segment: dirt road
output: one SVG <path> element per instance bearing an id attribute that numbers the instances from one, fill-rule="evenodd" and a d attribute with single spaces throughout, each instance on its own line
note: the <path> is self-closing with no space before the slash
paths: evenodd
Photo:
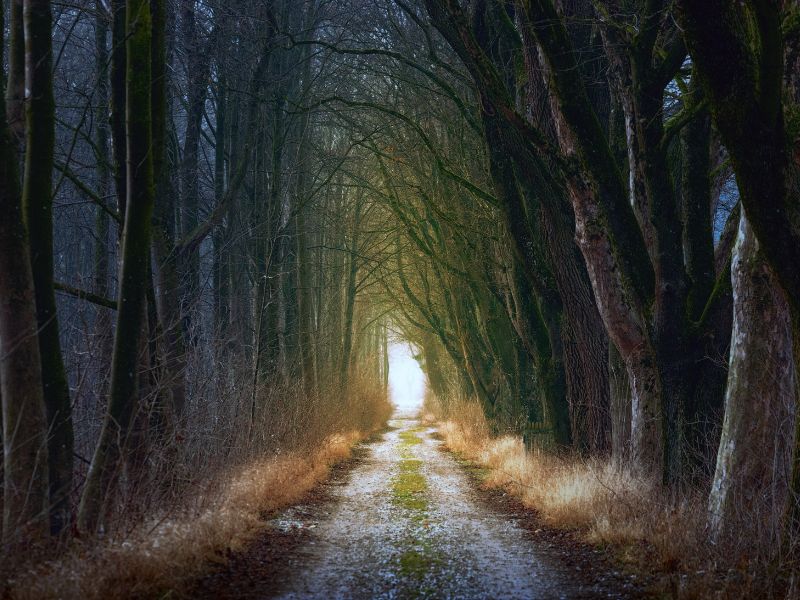
<path id="1" fill-rule="evenodd" d="M 277 597 L 287 599 L 314 598 L 520 598 L 587 598 L 617 596 L 586 585 L 560 558 L 558 553 L 542 547 L 511 516 L 498 512 L 477 499 L 468 476 L 451 455 L 441 450 L 432 430 L 409 418 L 391 421 L 392 429 L 369 447 L 368 454 L 336 490 L 329 511 L 315 514 L 300 508 L 287 511 L 273 521 L 273 526 L 286 531 L 298 527 L 310 532 L 294 560 L 291 576 L 282 581 Z"/>

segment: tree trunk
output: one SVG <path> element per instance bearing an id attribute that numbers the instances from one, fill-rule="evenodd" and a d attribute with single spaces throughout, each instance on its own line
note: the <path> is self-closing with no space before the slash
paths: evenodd
<path id="1" fill-rule="evenodd" d="M 282 262 L 282 253 L 283 249 L 282 238 L 279 233 L 282 210 L 280 204 L 280 150 L 275 150 L 275 159 L 273 165 L 270 198 L 265 219 L 267 227 L 262 220 L 260 226 L 267 230 L 258 247 L 259 256 L 258 260 L 260 281 L 259 298 L 259 323 L 257 344 L 259 353 L 263 353 L 258 370 L 263 379 L 268 379 L 272 375 L 278 372 L 280 355 L 279 321 L 280 315 L 280 287 L 279 266 Z"/>
<path id="2" fill-rule="evenodd" d="M 296 292 L 298 322 L 298 341 L 302 374 L 306 393 L 312 397 L 317 391 L 315 344 L 312 335 L 313 329 L 312 310 L 313 298 L 312 267 L 308 248 L 310 239 L 308 213 L 308 206 L 310 202 L 308 181 L 310 149 L 310 123 L 309 112 L 304 112 L 298 126 L 299 141 L 295 159 L 295 168 L 297 172 L 294 204 L 296 245 L 295 251 L 298 288 Z M 311 86 L 311 45 L 303 47 L 302 59 L 304 63 L 302 73 L 302 97 L 305 97 Z M 313 19 L 315 2 L 306 2 L 304 19 L 307 36 L 314 35 Z"/>
<path id="3" fill-rule="evenodd" d="M 230 316 L 229 271 L 225 255 L 226 247 L 230 242 L 227 233 L 230 227 L 230 223 L 224 223 L 214 229 L 213 240 L 214 251 L 213 258 L 214 315 L 214 334 L 224 341 L 221 350 L 225 353 L 225 343 L 227 339 Z M 216 121 L 215 135 L 214 191 L 215 201 L 217 205 L 223 200 L 225 191 L 227 139 L 227 114 L 228 110 L 226 78 L 221 72 L 218 76 L 215 111 Z"/>
<path id="4" fill-rule="evenodd" d="M 43 538 L 48 530 L 48 493 L 47 430 L 43 393 L 33 278 L 29 261 L 28 237 L 23 218 L 19 185 L 17 146 L 7 125 L 5 101 L 0 98 L 0 220 L 0 398 L 2 402 L 3 488 L 2 541 L 13 544 Z M 2 29 L 4 12 L 0 9 L 0 32 Z M 2 59 L 3 44 L 0 39 L 0 63 Z"/>
<path id="5" fill-rule="evenodd" d="M 662 412 L 664 391 L 656 348 L 650 338 L 646 308 L 655 288 L 654 277 L 644 236 L 639 228 L 619 171 L 601 126 L 590 106 L 583 83 L 579 78 L 574 54 L 568 50 L 570 44 L 564 25 L 550 0 L 535 0 L 528 9 L 527 19 L 532 23 L 539 47 L 545 57 L 545 77 L 550 96 L 549 100 L 562 153 L 580 162 L 580 172 L 567 176 L 567 185 L 575 214 L 577 241 L 585 260 L 601 316 L 610 337 L 624 359 L 632 386 L 632 422 L 631 426 L 632 460 L 643 472 L 663 475 L 665 447 Z"/>
<path id="6" fill-rule="evenodd" d="M 114 175 L 117 199 L 117 207 L 119 214 L 124 221 L 126 215 L 127 175 L 127 152 L 125 126 L 126 104 L 126 79 L 127 57 L 126 28 L 126 0 L 111 0 L 112 22 L 110 75 L 111 90 L 110 122 L 113 141 Z M 118 231 L 120 238 L 123 232 L 123 228 L 121 224 Z"/>
<path id="7" fill-rule="evenodd" d="M 612 459 L 615 465 L 620 467 L 626 465 L 630 457 L 631 429 L 631 388 L 625 364 L 615 346 L 610 343 L 609 352 L 609 371 L 611 418 Z"/>
<path id="8" fill-rule="evenodd" d="M 351 363 L 351 355 L 353 344 L 354 311 L 356 296 L 357 275 L 359 266 L 359 237 L 361 225 L 362 204 L 363 200 L 360 197 L 356 199 L 349 248 L 349 264 L 346 287 L 345 304 L 343 328 L 343 347 L 341 361 L 339 365 L 339 383 L 342 394 L 347 395 Z"/>
<path id="9" fill-rule="evenodd" d="M 608 364 L 609 340 L 598 311 L 594 295 L 585 265 L 573 238 L 574 224 L 564 213 L 556 214 L 557 207 L 543 204 L 541 220 L 547 242 L 547 246 L 559 295 L 563 298 L 562 338 L 568 402 L 570 407 L 573 444 L 579 451 L 597 455 L 606 453 L 609 449 L 611 432 Z"/>
<path id="10" fill-rule="evenodd" d="M 24 107 L 25 93 L 25 40 L 23 14 L 24 0 L 11 0 L 9 14 L 10 19 L 9 30 L 8 75 L 6 93 L 6 116 L 12 139 L 17 147 L 21 146 L 25 137 L 25 111 Z"/>
<path id="11" fill-rule="evenodd" d="M 313 396 L 317 391 L 315 347 L 313 337 L 312 303 L 313 297 L 312 268 L 308 246 L 309 235 L 307 229 L 306 210 L 305 206 L 297 206 L 296 227 L 296 256 L 295 267 L 299 284 L 296 294 L 297 304 L 299 344 L 302 374 L 306 394 Z M 298 183 L 299 193 L 303 194 L 306 190 Z M 299 202 L 305 202 L 305 197 L 301 196 Z M 298 168 L 305 169 L 304 165 L 300 163 Z"/>
<path id="12" fill-rule="evenodd" d="M 783 11 L 797 10 L 786 3 L 733 3 L 722 0 L 691 1 L 679 0 L 676 4 L 695 70 L 708 98 L 714 123 L 730 156 L 743 206 L 748 212 L 748 219 L 763 253 L 785 291 L 793 313 L 800 316 L 800 211 L 796 198 L 800 167 L 788 151 L 794 142 L 787 133 L 786 115 L 796 112 L 798 99 L 787 93 L 792 84 L 786 80 L 782 26 Z"/>
<path id="13" fill-rule="evenodd" d="M 170 176 L 170 167 L 174 166 L 172 158 L 166 151 L 168 110 L 167 94 L 168 84 L 166 46 L 163 28 L 153 29 L 151 62 L 153 82 L 151 90 L 152 120 L 153 171 L 156 193 L 154 202 L 153 241 L 153 252 L 157 290 L 155 301 L 163 342 L 163 367 L 168 374 L 169 388 L 169 406 L 160 405 L 160 409 L 169 411 L 169 421 L 177 428 L 183 416 L 186 400 L 186 353 L 181 310 L 180 281 L 178 258 L 174 248 L 175 234 L 175 206 L 176 190 Z M 166 19 L 163 2 L 151 0 L 151 11 L 153 22 L 158 23 Z"/>
<path id="14" fill-rule="evenodd" d="M 96 119 L 98 124 L 95 138 L 97 163 L 98 193 L 101 198 L 108 198 L 112 192 L 111 185 L 111 168 L 112 160 L 109 146 L 110 132 L 109 112 L 108 31 L 108 17 L 103 0 L 96 0 L 95 31 L 97 94 L 98 113 Z M 93 292 L 102 298 L 110 297 L 110 268 L 109 259 L 111 255 L 110 218 L 104 207 L 97 206 L 95 216 L 94 276 Z M 98 308 L 94 329 L 99 361 L 97 391 L 98 396 L 105 395 L 107 389 L 109 360 L 113 349 L 112 317 L 109 310 L 102 308 Z"/>
<path id="15" fill-rule="evenodd" d="M 734 322 L 725 405 L 725 416 L 713 483 L 709 498 L 709 520 L 713 535 L 718 539 L 740 535 L 741 527 L 756 523 L 765 528 L 770 542 L 778 542 L 787 498 L 793 440 L 793 421 L 798 391 L 793 358 L 791 320 L 787 301 L 763 255 L 743 209 L 732 267 L 732 279 L 734 294 Z"/>
<path id="16" fill-rule="evenodd" d="M 389 350 L 389 339 L 388 324 L 384 322 L 381 332 L 381 343 L 382 365 L 382 376 L 383 392 L 388 400 L 389 397 L 389 373 L 390 369 Z"/>
<path id="17" fill-rule="evenodd" d="M 290 216 L 281 230 L 281 237 L 279 242 L 281 246 L 280 257 L 281 261 L 277 266 L 279 270 L 279 284 L 280 316 L 279 323 L 281 358 L 280 363 L 280 369 L 285 381 L 291 381 L 299 372 L 301 353 L 299 342 L 298 301 L 299 273 L 296 267 L 297 261 L 296 250 L 297 244 L 296 219 L 291 216 L 291 204 L 289 204 Z"/>
<path id="18" fill-rule="evenodd" d="M 28 93 L 26 115 L 26 149 L 22 199 L 30 240 L 30 252 L 35 291 L 44 395 L 49 431 L 48 450 L 52 532 L 59 533 L 70 521 L 69 493 L 72 489 L 73 455 L 74 438 L 71 415 L 70 392 L 62 356 L 55 299 L 53 273 L 53 254 L 52 175 L 54 160 L 55 124 L 55 106 L 52 75 L 52 26 L 51 3 L 46 0 L 26 0 L 24 4 L 26 88 Z"/>
<path id="19" fill-rule="evenodd" d="M 514 272 L 509 283 L 514 311 L 512 322 L 533 363 L 539 381 L 543 417 L 552 429 L 554 442 L 565 447 L 570 445 L 572 441 L 566 386 L 566 375 L 561 354 L 562 350 L 561 331 L 556 322 L 557 314 L 544 296 L 538 301 L 531 288 L 530 277 L 522 273 L 524 267 L 520 266 Z M 528 413 L 537 412 L 532 404 Z"/>

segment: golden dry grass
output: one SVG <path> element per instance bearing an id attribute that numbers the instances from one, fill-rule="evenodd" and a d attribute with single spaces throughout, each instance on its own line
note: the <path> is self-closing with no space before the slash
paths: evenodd
<path id="1" fill-rule="evenodd" d="M 193 425 L 184 429 L 185 439 L 177 448 L 150 447 L 149 455 L 158 465 L 143 481 L 125 481 L 125 492 L 108 514 L 106 536 L 64 540 L 32 549 L 25 555 L 0 555 L 0 597 L 19 599 L 79 598 L 93 599 L 177 596 L 197 577 L 208 572 L 212 563 L 225 561 L 230 552 L 242 549 L 264 529 L 266 513 L 296 503 L 307 491 L 326 478 L 332 465 L 348 456 L 354 443 L 384 426 L 393 410 L 382 387 L 372 379 L 354 377 L 346 395 L 334 386 L 310 398 L 303 395 L 302 386 L 286 384 L 263 385 L 257 391 L 257 411 L 251 416 L 251 395 L 242 397 L 230 389 L 223 405 L 229 410 L 210 422 L 207 415 L 195 414 Z"/>
<path id="2" fill-rule="evenodd" d="M 487 469 L 484 485 L 503 489 L 520 499 L 523 504 L 535 510 L 546 525 L 555 528 L 575 530 L 588 542 L 599 545 L 616 547 L 621 556 L 634 551 L 644 543 L 649 547 L 648 557 L 659 562 L 652 567 L 672 570 L 689 567 L 693 552 L 702 545 L 705 509 L 702 495 L 686 491 L 680 498 L 671 498 L 656 482 L 614 465 L 609 459 L 586 459 L 573 455 L 561 456 L 539 449 L 526 449 L 520 437 L 510 436 L 492 437 L 477 404 L 462 401 L 457 410 L 449 410 L 450 419 L 439 423 L 439 431 L 448 447 L 465 458 Z"/>
<path id="3" fill-rule="evenodd" d="M 304 454 L 297 452 L 255 462 L 241 468 L 218 486 L 219 493 L 202 511 L 145 522 L 124 539 L 109 540 L 90 547 L 75 547 L 59 560 L 48 562 L 20 574 L 15 582 L 11 582 L 10 597 L 18 600 L 58 598 L 104 599 L 158 596 L 169 590 L 180 590 L 183 584 L 207 571 L 210 562 L 223 561 L 227 552 L 243 548 L 265 528 L 264 514 L 296 502 L 315 485 L 327 477 L 330 467 L 349 456 L 353 444 L 363 437 L 358 431 L 328 436 L 316 451 Z"/>
<path id="4" fill-rule="evenodd" d="M 796 562 L 759 538 L 759 522 L 744 523 L 737 539 L 711 543 L 706 535 L 706 492 L 700 487 L 666 488 L 658 483 L 613 463 L 610 459 L 588 459 L 575 455 L 555 454 L 542 449 L 526 449 L 520 437 L 508 435 L 493 437 L 477 402 L 451 398 L 444 406 L 432 398 L 426 405 L 423 417 L 428 423 L 438 423 L 438 430 L 450 450 L 485 469 L 484 486 L 504 489 L 536 512 L 543 522 L 551 528 L 571 530 L 588 543 L 605 548 L 609 556 L 648 577 L 652 583 L 650 591 L 657 597 L 689 599 L 712 598 L 800 598 Z"/>

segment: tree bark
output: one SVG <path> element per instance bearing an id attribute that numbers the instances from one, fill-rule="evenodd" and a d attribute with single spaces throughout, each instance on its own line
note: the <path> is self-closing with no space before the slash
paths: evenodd
<path id="1" fill-rule="evenodd" d="M 351 356 L 353 344 L 354 311 L 355 307 L 357 276 L 359 265 L 359 238 L 361 226 L 362 205 L 363 199 L 358 197 L 355 202 L 352 227 L 349 246 L 349 257 L 347 281 L 345 291 L 345 299 L 343 329 L 343 348 L 341 360 L 339 367 L 339 384 L 343 394 L 347 394 L 351 365 Z"/>
<path id="2" fill-rule="evenodd" d="M 123 221 L 117 233 L 122 237 L 124 220 L 126 215 L 127 175 L 127 152 L 125 126 L 126 104 L 126 79 L 127 57 L 126 28 L 126 0 L 111 0 L 112 22 L 110 76 L 111 92 L 110 115 L 110 123 L 113 141 L 114 173 L 118 212 Z"/>
<path id="3" fill-rule="evenodd" d="M 230 227 L 229 223 L 222 224 L 215 229 L 213 236 L 214 253 L 213 258 L 214 310 L 214 332 L 223 340 L 227 339 L 230 316 L 229 271 L 226 258 L 224 254 L 225 246 L 230 243 L 227 233 Z M 228 125 L 227 78 L 220 72 L 217 83 L 215 113 L 216 118 L 214 155 L 215 159 L 214 186 L 215 204 L 219 204 L 223 199 L 225 191 Z"/>
<path id="4" fill-rule="evenodd" d="M 2 402 L 3 488 L 2 542 L 13 544 L 45 537 L 48 530 L 49 495 L 47 453 L 47 426 L 44 402 L 33 277 L 29 260 L 28 237 L 23 218 L 19 181 L 17 147 L 7 123 L 5 100 L 0 98 L 0 212 L 0 294 L 0 398 Z M 0 10 L 0 31 L 2 31 L 4 11 Z M 0 63 L 4 45 L 0 42 Z"/>
<path id="5" fill-rule="evenodd" d="M 169 168 L 175 165 L 167 152 L 167 93 L 168 85 L 166 43 L 162 27 L 153 29 L 151 62 L 153 83 L 151 88 L 152 120 L 153 171 L 156 193 L 154 202 L 153 237 L 152 249 L 157 287 L 155 303 L 163 341 L 163 367 L 168 374 L 169 388 L 168 406 L 159 407 L 169 412 L 168 419 L 176 429 L 183 417 L 186 400 L 185 370 L 186 366 L 185 343 L 181 311 L 181 291 L 178 258 L 174 250 L 175 232 L 175 187 L 170 177 Z M 158 23 L 166 20 L 165 7 L 162 1 L 151 0 L 151 13 L 153 22 Z"/>
<path id="6" fill-rule="evenodd" d="M 296 292 L 298 323 L 298 342 L 303 381 L 306 393 L 313 398 L 318 388 L 316 373 L 316 356 L 313 335 L 312 307 L 313 303 L 312 267 L 308 247 L 311 236 L 308 230 L 309 222 L 307 215 L 309 211 L 308 160 L 310 156 L 310 123 L 309 112 L 304 112 L 299 122 L 298 129 L 299 140 L 295 160 L 295 167 L 297 171 L 294 203 L 296 244 L 295 249 L 295 268 L 297 272 L 298 288 Z M 311 87 L 311 45 L 303 47 L 302 60 L 301 97 L 305 98 Z M 304 9 L 304 28 L 308 37 L 316 34 L 313 21 L 315 17 L 314 10 L 315 2 L 306 1 Z"/>
<path id="7" fill-rule="evenodd" d="M 785 93 L 786 89 L 781 23 L 783 4 L 778 2 L 732 3 L 721 0 L 698 2 L 678 0 L 677 7 L 694 65 L 709 100 L 713 119 L 731 159 L 743 205 L 762 250 L 787 294 L 787 298 L 794 313 L 800 312 L 800 242 L 800 212 L 796 198 L 800 165 L 791 160 L 788 151 L 793 140 L 788 140 L 784 113 L 796 108 L 796 99 Z"/>
<path id="8" fill-rule="evenodd" d="M 6 92 L 6 116 L 9 129 L 12 135 L 12 140 L 16 142 L 17 148 L 23 144 L 25 137 L 25 110 L 24 106 L 25 94 L 25 40 L 23 14 L 24 0 L 11 0 L 9 14 L 10 19 L 9 30 L 8 74 Z"/>
<path id="9" fill-rule="evenodd" d="M 110 136 L 109 107 L 110 98 L 109 89 L 108 15 L 103 0 L 96 0 L 95 5 L 95 32 L 97 92 L 97 102 L 99 110 L 96 118 L 98 122 L 95 141 L 97 163 L 98 193 L 101 198 L 107 198 L 112 193 L 111 182 L 111 170 L 112 160 L 109 145 Z M 94 281 L 94 294 L 107 299 L 110 295 L 110 217 L 104 207 L 97 206 L 95 216 Z M 113 346 L 112 321 L 110 311 L 99 309 L 95 323 L 95 334 L 101 362 L 99 394 L 106 394 L 108 359 L 112 355 Z"/>
<path id="10" fill-rule="evenodd" d="M 734 318 L 723 428 L 712 487 L 709 497 L 709 521 L 712 533 L 718 539 L 741 535 L 741 527 L 758 523 L 775 542 L 779 542 L 788 489 L 793 441 L 793 422 L 798 392 L 793 358 L 791 320 L 787 300 L 765 259 L 750 225 L 742 210 L 732 267 L 732 279 L 734 299 Z"/>
<path id="11" fill-rule="evenodd" d="M 796 63 L 800 37 L 796 2 L 770 2 L 732 3 L 716 0 L 701 2 L 678 0 L 676 7 L 695 69 L 710 104 L 713 121 L 731 160 L 743 208 L 764 256 L 784 291 L 792 313 L 795 369 L 800 362 L 800 254 L 800 210 L 796 201 L 800 179 L 800 143 L 788 135 L 786 119 L 796 118 L 798 106 Z M 800 530 L 800 454 L 800 446 L 795 451 L 793 482 L 794 500 L 788 514 L 791 529 Z"/>
<path id="12" fill-rule="evenodd" d="M 52 533 L 58 533 L 68 525 L 70 518 L 69 495 L 72 489 L 74 435 L 72 426 L 70 392 L 62 356 L 55 299 L 53 272 L 53 209 L 52 175 L 54 160 L 55 122 L 55 106 L 52 75 L 52 24 L 51 5 L 48 0 L 26 0 L 24 4 L 26 86 L 27 90 L 25 167 L 22 200 L 30 241 L 30 252 L 36 301 L 42 379 L 49 432 L 48 447 L 51 523 Z"/>
<path id="13" fill-rule="evenodd" d="M 611 454 L 614 464 L 619 467 L 626 465 L 630 457 L 631 431 L 632 416 L 631 411 L 631 388 L 625 364 L 615 346 L 610 343 L 609 352 L 609 368 L 611 427 Z"/>

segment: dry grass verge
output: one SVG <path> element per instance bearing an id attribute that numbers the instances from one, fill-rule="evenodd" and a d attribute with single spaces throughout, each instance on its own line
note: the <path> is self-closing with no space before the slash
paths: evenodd
<path id="1" fill-rule="evenodd" d="M 393 411 L 383 388 L 374 378 L 353 377 L 346 395 L 333 383 L 309 397 L 297 381 L 260 382 L 257 387 L 235 384 L 227 378 L 215 389 L 196 390 L 180 428 L 159 437 L 156 427 L 120 461 L 121 492 L 109 506 L 102 536 L 52 538 L 38 546 L 26 545 L 27 553 L 4 553 L 9 546 L 0 547 L 0 599 L 78 598 L 85 599 L 174 597 L 184 592 L 196 577 L 244 547 L 263 531 L 266 513 L 295 503 L 329 474 L 330 467 L 349 456 L 354 443 L 383 427 Z M 81 489 L 77 489 L 74 500 L 76 506 Z M 75 479 L 81 482 L 83 473 L 79 471 Z M 89 445 L 80 452 L 89 455 Z"/>
<path id="2" fill-rule="evenodd" d="M 793 598 L 795 592 L 787 588 L 785 568 L 777 567 L 775 559 L 759 555 L 751 544 L 749 553 L 740 548 L 716 546 L 707 541 L 705 526 L 706 507 L 705 496 L 700 489 L 670 492 L 656 482 L 614 465 L 608 459 L 586 459 L 576 456 L 560 456 L 538 449 L 527 450 L 519 436 L 492 437 L 477 403 L 452 401 L 447 413 L 429 405 L 428 420 L 438 420 L 438 430 L 450 450 L 485 469 L 484 485 L 489 488 L 501 488 L 535 511 L 546 527 L 573 531 L 579 539 L 604 549 L 611 559 L 653 580 L 653 593 L 659 597 L 678 598 Z"/>
<path id="3" fill-rule="evenodd" d="M 10 585 L 9 597 L 20 600 L 58 598 L 108 599 L 158 596 L 169 590 L 179 590 L 194 578 L 207 571 L 209 563 L 224 561 L 228 552 L 239 550 L 255 538 L 265 526 L 264 514 L 296 502 L 315 485 L 326 478 L 332 465 L 348 457 L 354 444 L 365 436 L 355 431 L 330 436 L 312 453 L 294 452 L 254 462 L 239 469 L 217 487 L 217 494 L 202 511 L 145 522 L 124 539 L 108 540 L 92 546 L 76 546 L 59 560 L 47 562 L 19 575 Z"/>

